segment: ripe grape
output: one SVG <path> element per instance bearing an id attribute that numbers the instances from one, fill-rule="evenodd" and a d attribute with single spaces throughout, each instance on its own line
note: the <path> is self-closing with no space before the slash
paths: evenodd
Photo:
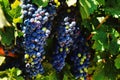
<path id="1" fill-rule="evenodd" d="M 70 51 L 71 47 L 73 43 L 73 39 L 72 36 L 73 38 L 73 33 L 75 29 L 76 23 L 73 19 L 72 21 L 72 18 L 71 18 L 67 16 L 68 17 L 64 17 L 57 29 L 58 34 L 57 35 L 57 41 L 56 48 L 52 57 L 53 57 L 52 62 L 53 67 L 58 71 L 58 72 L 62 70 L 65 65 L 65 59 L 67 55 Z"/>
<path id="2" fill-rule="evenodd" d="M 71 51 L 71 58 L 70 56 L 71 62 L 74 64 L 72 65 L 71 66 L 71 71 L 76 78 L 77 80 L 78 78 L 86 80 L 87 74 L 87 70 L 89 63 L 90 56 L 89 55 L 89 48 L 86 43 L 87 42 L 83 36 L 82 33 L 81 34 L 79 29 L 80 28 L 76 29 L 75 34 L 74 41 L 73 45 L 74 44 Z"/>
<path id="3" fill-rule="evenodd" d="M 23 11 L 26 10 L 27 12 L 28 13 L 23 13 L 24 17 L 24 21 L 22 27 L 22 31 L 24 34 L 23 39 L 24 37 L 23 44 L 25 52 L 25 58 L 24 56 L 25 64 L 25 70 L 28 76 L 29 77 L 31 78 L 35 76 L 40 73 L 40 74 L 44 73 L 44 70 L 42 64 L 42 60 L 43 62 L 45 52 L 44 47 L 46 44 L 46 40 L 49 36 L 51 32 L 51 27 L 52 23 L 51 21 L 53 20 L 54 16 L 56 13 L 55 6 L 51 4 L 46 7 L 43 8 L 43 7 L 36 8 L 33 4 L 26 4 L 26 7 L 23 7 Z"/>

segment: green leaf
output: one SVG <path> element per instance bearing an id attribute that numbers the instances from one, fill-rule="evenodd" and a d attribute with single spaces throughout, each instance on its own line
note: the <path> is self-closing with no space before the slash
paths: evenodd
<path id="1" fill-rule="evenodd" d="M 21 16 L 21 8 L 22 7 L 18 6 L 17 7 L 12 9 L 8 12 L 10 16 L 14 19 L 15 17 L 15 19 Z"/>
<path id="2" fill-rule="evenodd" d="M 107 59 L 105 63 L 102 62 L 98 62 L 94 73 L 93 76 L 93 80 L 116 80 L 118 72 L 118 71 L 113 64 L 113 62 L 114 64 L 113 59 L 108 59 L 108 61 Z"/>
<path id="3" fill-rule="evenodd" d="M 14 78 L 17 80 L 26 80 L 24 78 L 20 76 L 21 77 Z"/>
<path id="4" fill-rule="evenodd" d="M 105 9 L 105 13 L 111 15 L 116 18 L 120 18 L 120 8 L 119 10 L 120 2 L 119 4 L 120 0 L 112 1 L 114 0 L 111 1 L 106 1 Z"/>
<path id="5" fill-rule="evenodd" d="M 95 70 L 95 66 L 91 66 L 93 67 L 89 67 L 88 70 L 88 74 L 92 74 Z"/>
<path id="6" fill-rule="evenodd" d="M 49 0 L 32 0 L 32 2 L 39 6 L 40 6 L 44 7 L 48 5 Z"/>
<path id="7" fill-rule="evenodd" d="M 109 15 L 111 15 L 116 18 L 120 18 L 120 11 L 118 7 L 114 8 L 105 8 L 105 13 Z"/>
<path id="8" fill-rule="evenodd" d="M 22 76 L 20 76 L 21 72 L 18 68 L 14 68 L 14 67 L 10 69 L 6 69 L 5 71 L 0 71 L 0 80 L 6 79 L 9 80 L 24 80 Z"/>
<path id="9" fill-rule="evenodd" d="M 80 11 L 83 21 L 84 19 L 88 19 L 90 17 L 90 13 L 91 15 L 96 9 L 97 11 L 98 2 L 95 0 L 79 0 L 80 6 L 81 4 Z"/>
<path id="10" fill-rule="evenodd" d="M 68 80 L 68 75 L 64 74 L 63 80 Z"/>
<path id="11" fill-rule="evenodd" d="M 6 19 L 10 22 L 12 22 L 12 19 L 10 15 L 9 14 L 10 8 L 11 10 L 9 0 L 1 0 L 0 3 L 1 6 L 5 15 Z"/>
<path id="12" fill-rule="evenodd" d="M 24 33 L 20 31 L 17 31 L 17 35 L 14 35 L 20 37 L 24 35 Z"/>
<path id="13" fill-rule="evenodd" d="M 17 73 L 16 71 L 17 76 L 18 76 L 22 73 L 21 70 L 17 69 Z"/>
<path id="14" fill-rule="evenodd" d="M 10 10 L 10 8 L 9 5 L 10 7 L 9 0 L 0 0 L 0 4 L 3 8 L 5 10 Z"/>
<path id="15" fill-rule="evenodd" d="M 118 69 L 120 69 L 120 54 L 119 54 L 114 61 L 115 63 L 115 67 Z"/>
<path id="16" fill-rule="evenodd" d="M 5 27 L 4 31 L 2 30 L 0 30 L 0 34 L 2 39 L 1 40 L 2 45 L 7 45 L 7 46 L 11 45 L 14 39 L 14 27 Z"/>
<path id="17" fill-rule="evenodd" d="M 5 61 L 5 57 L 4 56 L 0 56 L 0 64 L 1 66 L 4 61 Z"/>
<path id="18" fill-rule="evenodd" d="M 98 0 L 96 1 L 100 4 L 105 5 L 105 0 Z"/>
<path id="19" fill-rule="evenodd" d="M 49 75 L 49 80 L 58 80 L 57 77 L 56 73 L 54 72 Z"/>
<path id="20" fill-rule="evenodd" d="M 4 28 L 6 26 L 11 26 L 9 22 L 7 21 L 5 17 L 2 9 L 0 5 L 0 16 L 1 14 L 0 23 L 0 28 Z"/>
<path id="21" fill-rule="evenodd" d="M 93 80 L 106 80 L 105 77 L 104 66 L 101 62 L 98 67 L 96 69 L 93 75 Z"/>
<path id="22" fill-rule="evenodd" d="M 95 40 L 93 47 L 93 49 L 95 49 L 99 51 L 105 51 L 103 50 L 108 49 L 108 41 L 107 34 L 103 29 L 105 28 L 98 30 L 97 30 L 95 34 L 92 38 L 94 40 Z M 105 27 L 105 26 L 104 25 L 104 27 Z"/>
<path id="23" fill-rule="evenodd" d="M 109 49 L 110 53 L 114 55 L 119 53 L 119 47 L 120 47 L 117 43 L 117 39 L 114 38 L 114 40 L 113 38 L 109 45 Z"/>

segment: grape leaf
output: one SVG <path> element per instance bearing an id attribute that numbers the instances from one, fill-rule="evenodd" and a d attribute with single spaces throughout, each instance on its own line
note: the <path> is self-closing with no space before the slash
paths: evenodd
<path id="1" fill-rule="evenodd" d="M 49 75 L 49 80 L 58 80 L 57 77 L 56 73 L 54 72 Z"/>
<path id="2" fill-rule="evenodd" d="M 105 73 L 103 68 L 104 66 L 101 62 L 97 68 L 96 66 L 96 69 L 93 75 L 93 80 L 106 80 L 105 77 Z"/>
<path id="3" fill-rule="evenodd" d="M 11 4 L 11 8 L 13 9 L 17 8 L 20 4 L 20 1 L 19 0 L 15 0 L 14 3 Z"/>
<path id="4" fill-rule="evenodd" d="M 8 0 L 0 0 L 0 5 L 2 6 L 3 10 L 7 10 L 6 11 L 10 10 L 10 6 L 9 8 L 10 5 Z"/>
<path id="5" fill-rule="evenodd" d="M 43 6 L 44 7 L 48 5 L 49 0 L 32 0 L 32 2 L 39 6 Z"/>
<path id="6" fill-rule="evenodd" d="M 63 79 L 64 80 L 68 80 L 68 77 L 65 73 Z"/>
<path id="7" fill-rule="evenodd" d="M 17 7 L 12 9 L 8 12 L 10 16 L 14 19 L 15 18 L 17 18 L 21 16 L 21 8 L 22 7 L 18 6 Z"/>
<path id="8" fill-rule="evenodd" d="M 98 0 L 96 1 L 100 4 L 105 5 L 105 0 Z"/>
<path id="9" fill-rule="evenodd" d="M 80 14 L 81 12 L 82 19 L 88 19 L 90 15 L 91 14 L 97 9 L 98 3 L 96 0 L 79 0 L 80 6 L 81 4 L 80 10 Z"/>
<path id="10" fill-rule="evenodd" d="M 120 8 L 119 10 L 120 2 L 119 4 L 120 0 L 112 1 L 114 0 L 111 1 L 106 1 L 105 9 L 105 13 L 111 15 L 116 18 L 120 18 Z"/>
<path id="11" fill-rule="evenodd" d="M 108 48 L 108 42 L 107 33 L 106 32 L 102 30 L 99 30 L 95 32 L 97 33 L 91 38 L 94 40 L 95 40 L 93 47 L 93 49 L 95 49 L 99 51 L 103 51 Z"/>
<path id="12" fill-rule="evenodd" d="M 4 31 L 2 30 L 0 30 L 1 40 L 2 45 L 7 45 L 7 46 L 11 45 L 14 39 L 14 27 L 5 27 Z"/>
<path id="13" fill-rule="evenodd" d="M 117 77 L 116 72 L 113 65 L 112 66 L 110 62 L 110 65 L 109 62 L 105 64 L 101 63 L 99 63 L 98 66 L 97 66 L 95 71 L 93 75 L 93 80 L 116 80 L 116 75 Z M 109 72 L 110 70 L 110 74 Z"/>
<path id="14" fill-rule="evenodd" d="M 20 77 L 21 73 L 21 70 L 17 68 L 13 67 L 14 68 L 9 69 L 11 68 L 4 70 L 6 71 L 0 71 L 0 80 L 5 80 L 3 79 L 8 80 L 24 80 L 24 79 L 21 75 Z"/>
<path id="15" fill-rule="evenodd" d="M 120 69 L 120 54 L 119 54 L 114 61 L 115 63 L 115 67 L 118 69 Z"/>
<path id="16" fill-rule="evenodd" d="M 3 61 L 4 63 L 5 57 L 4 56 L 0 56 L 0 65 L 2 65 Z"/>
<path id="17" fill-rule="evenodd" d="M 117 43 L 117 39 L 115 38 L 113 39 L 112 39 L 109 45 L 109 49 L 110 53 L 114 55 L 119 53 L 119 47 L 120 47 Z"/>
<path id="18" fill-rule="evenodd" d="M 9 13 L 10 9 L 11 11 L 10 5 L 8 0 L 0 0 L 0 2 L 1 8 L 2 8 L 6 18 L 8 21 L 8 22 L 12 22 L 12 19 Z"/>
<path id="19" fill-rule="evenodd" d="M 116 18 L 120 18 L 120 11 L 118 7 L 116 8 L 105 8 L 105 13 L 111 15 Z"/>
<path id="20" fill-rule="evenodd" d="M 76 5 L 77 0 L 67 0 L 66 2 L 69 7 L 74 5 L 75 3 Z"/>
<path id="21" fill-rule="evenodd" d="M 13 21 L 13 23 L 22 23 L 22 20 L 19 16 L 18 18 L 14 18 Z"/>
<path id="22" fill-rule="evenodd" d="M 6 26 L 11 26 L 9 22 L 7 21 L 5 17 L 2 9 L 0 5 L 0 16 L 1 14 L 0 23 L 0 28 L 4 28 Z"/>

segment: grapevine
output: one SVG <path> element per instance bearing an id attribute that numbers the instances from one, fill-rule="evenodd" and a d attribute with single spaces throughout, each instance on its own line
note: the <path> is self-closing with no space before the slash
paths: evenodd
<path id="1" fill-rule="evenodd" d="M 120 20 L 120 12 L 119 8 L 120 4 L 120 0 L 115 0 L 111 1 L 107 0 L 0 0 L 0 80 L 119 80 L 120 78 Z"/>

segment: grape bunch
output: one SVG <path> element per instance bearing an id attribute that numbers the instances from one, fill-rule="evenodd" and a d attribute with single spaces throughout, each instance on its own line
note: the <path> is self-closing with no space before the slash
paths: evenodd
<path id="1" fill-rule="evenodd" d="M 21 17 L 25 19 L 26 18 L 31 18 L 33 13 L 37 10 L 37 6 L 33 4 L 31 4 L 31 0 L 21 0 L 21 5 L 22 11 L 21 9 L 22 16 Z"/>
<path id="2" fill-rule="evenodd" d="M 32 4 L 26 4 L 22 5 L 23 11 L 23 15 L 25 18 L 24 17 L 24 22 L 22 26 L 22 31 L 24 34 L 23 39 L 24 37 L 23 44 L 25 52 L 25 58 L 24 56 L 25 64 L 25 70 L 28 76 L 29 77 L 31 78 L 35 76 L 40 73 L 40 74 L 44 73 L 44 70 L 42 64 L 43 59 L 45 58 L 44 55 L 45 54 L 44 47 L 46 44 L 46 40 L 49 36 L 51 32 L 51 30 L 52 20 L 54 19 L 54 15 L 56 14 L 55 6 L 51 4 L 50 2 L 48 6 L 43 8 L 41 7 L 37 8 Z M 28 5 L 29 5 L 29 7 L 24 7 Z M 25 9 L 25 14 L 24 12 Z"/>
<path id="3" fill-rule="evenodd" d="M 70 59 L 73 64 L 72 66 L 71 64 L 71 70 L 72 74 L 76 77 L 76 79 L 80 78 L 82 80 L 86 80 L 87 74 L 87 70 L 89 63 L 90 56 L 89 55 L 89 48 L 86 43 L 87 42 L 81 33 L 78 27 L 75 31 L 75 34 L 73 40 L 74 38 L 74 44 L 73 42 L 74 46 L 73 44 L 70 56 Z"/>
<path id="4" fill-rule="evenodd" d="M 62 20 L 60 24 L 57 28 L 57 33 L 58 31 L 57 38 L 56 48 L 52 57 L 52 63 L 53 67 L 58 71 L 56 72 L 60 72 L 63 68 L 65 65 L 65 59 L 67 55 L 70 51 L 71 47 L 73 43 L 73 38 L 71 37 L 73 37 L 76 24 L 75 20 L 74 19 L 67 16 L 68 17 L 64 17 L 63 22 Z"/>

